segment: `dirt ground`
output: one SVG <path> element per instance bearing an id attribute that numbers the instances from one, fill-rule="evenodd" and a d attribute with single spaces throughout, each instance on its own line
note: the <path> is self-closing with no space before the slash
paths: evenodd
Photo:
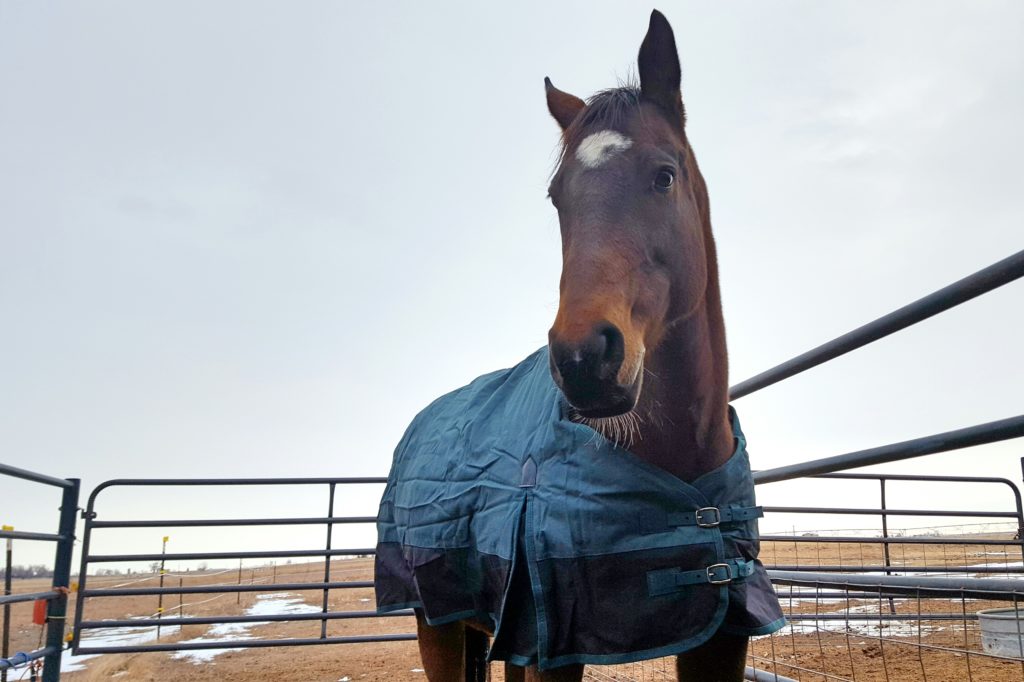
<path id="1" fill-rule="evenodd" d="M 795 623 L 774 636 L 755 639 L 751 649 L 756 666 L 801 680 L 929 680 L 933 682 L 959 682 L 963 680 L 1024 680 L 1024 663 L 984 657 L 976 627 L 963 621 L 926 621 L 907 630 L 879 622 L 855 624 L 851 630 L 833 626 L 816 627 Z M 214 681 L 425 681 L 415 642 L 400 642 L 228 650 L 207 662 L 196 663 L 165 652 L 101 655 L 84 661 L 84 670 L 63 675 L 70 682 L 109 680 L 173 680 L 183 682 Z M 880 546 L 864 543 L 766 543 L 761 556 L 767 565 L 878 565 L 885 559 Z M 1021 560 L 1020 549 L 964 545 L 949 547 L 907 544 L 891 546 L 890 557 L 893 565 L 936 566 L 981 564 L 1002 565 Z M 173 596 L 163 604 L 169 617 L 181 612 L 188 616 L 240 614 L 260 601 L 258 593 Z M 85 605 L 85 617 L 90 620 L 150 616 L 157 612 L 157 596 L 92 598 Z M 416 627 L 409 617 L 376 617 L 328 621 L 327 636 L 413 633 Z M 242 569 L 242 583 L 316 582 L 324 579 L 323 563 Z M 669 680 L 675 678 L 670 660 L 588 669 L 589 680 Z M 821 601 L 812 599 L 782 600 L 787 614 L 834 613 L 846 609 L 877 614 L 891 609 L 888 600 Z M 892 604 L 897 613 L 970 613 L 987 606 L 1006 606 L 965 600 L 905 600 Z M 42 628 L 31 624 L 31 604 L 12 606 L 12 652 L 39 647 Z M 253 626 L 247 634 L 255 639 L 320 637 L 320 621 Z M 333 611 L 369 611 L 374 608 L 372 588 L 332 589 L 328 608 Z M 167 575 L 167 586 L 237 584 L 238 570 Z M 332 581 L 372 580 L 372 558 L 332 561 Z M 89 587 L 155 586 L 158 578 L 148 575 L 89 577 Z M 177 632 L 164 632 L 160 644 L 208 635 L 210 626 L 193 624 Z M 319 609 L 323 591 L 293 591 L 287 595 Z M 46 580 L 15 581 L 15 593 L 46 590 Z M 9 675 L 10 680 L 29 679 L 23 668 Z M 495 682 L 504 679 L 497 664 L 493 672 Z"/>

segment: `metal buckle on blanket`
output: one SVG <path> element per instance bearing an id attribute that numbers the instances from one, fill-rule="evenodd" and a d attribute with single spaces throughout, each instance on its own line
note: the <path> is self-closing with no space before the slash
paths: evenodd
<path id="1" fill-rule="evenodd" d="M 732 572 L 729 565 L 725 563 L 719 563 L 707 567 L 706 571 L 707 571 L 708 582 L 713 585 L 718 585 L 730 583 L 732 580 Z M 722 572 L 725 576 L 724 578 L 716 577 L 716 572 Z"/>
<path id="2" fill-rule="evenodd" d="M 716 527 L 720 525 L 721 521 L 721 514 L 718 508 L 714 507 L 704 507 L 696 510 L 695 515 L 696 524 L 700 527 L 707 528 Z"/>

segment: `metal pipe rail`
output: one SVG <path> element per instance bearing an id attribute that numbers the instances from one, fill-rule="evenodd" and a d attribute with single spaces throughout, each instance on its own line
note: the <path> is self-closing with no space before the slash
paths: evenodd
<path id="1" fill-rule="evenodd" d="M 828 591 L 806 586 L 782 586 L 790 587 L 790 591 L 781 591 L 776 588 L 776 593 L 782 603 L 789 600 L 808 600 L 812 599 L 823 602 L 830 601 L 857 601 L 887 599 L 891 598 L 898 599 L 906 599 L 907 595 L 895 592 L 891 593 L 883 591 L 857 592 L 851 590 L 835 591 Z"/>
<path id="2" fill-rule="evenodd" d="M 774 672 L 770 672 L 760 668 L 755 668 L 750 666 L 746 666 L 744 672 L 744 680 L 747 682 L 798 682 L 798 681 Z"/>
<path id="3" fill-rule="evenodd" d="M 138 561 L 159 561 L 163 559 L 170 561 L 200 560 L 249 559 L 284 558 L 325 557 L 371 555 L 375 553 L 375 548 L 355 548 L 357 549 L 291 550 L 283 550 L 223 552 L 172 553 L 160 554 L 116 554 L 88 555 L 88 562 L 92 564 Z"/>
<path id="4" fill-rule="evenodd" d="M 59 534 L 32 532 L 0 530 L 0 539 L 12 539 L 39 541 L 49 541 L 56 542 L 66 540 L 65 537 Z"/>
<path id="5" fill-rule="evenodd" d="M 46 668 L 46 660 L 50 660 L 54 656 L 60 657 L 61 649 L 50 646 L 46 646 L 40 649 L 30 652 L 17 654 L 11 659 L 0 659 L 0 672 L 6 672 L 17 667 L 38 659 L 44 659 L 44 677 Z M 53 679 L 59 680 L 59 677 Z"/>
<path id="6" fill-rule="evenodd" d="M 905 596 L 923 596 L 949 598 L 965 598 L 1012 601 L 1016 603 L 1024 603 L 1024 581 L 1017 579 L 948 577 L 926 576 L 901 576 L 840 574 L 825 572 L 805 572 L 769 570 L 768 574 L 774 584 L 805 587 L 822 587 L 842 590 L 854 588 L 860 591 L 871 588 L 890 594 L 901 594 Z"/>
<path id="7" fill-rule="evenodd" d="M 34 601 L 42 599 L 49 600 L 57 597 L 60 593 L 56 591 L 47 591 L 43 592 L 25 593 L 5 595 L 0 596 L 0 605 Z"/>
<path id="8" fill-rule="evenodd" d="M 222 640 L 207 642 L 183 642 L 163 644 L 154 644 L 127 646 L 80 646 L 76 649 L 75 654 L 92 654 L 163 652 L 239 648 L 264 648 L 290 646 L 367 643 L 410 641 L 417 639 L 415 634 L 380 634 L 369 636 L 348 636 L 317 638 L 295 638 L 260 640 Z"/>
<path id="9" fill-rule="evenodd" d="M 927 510 L 872 508 L 809 507 L 787 506 L 764 506 L 762 510 L 766 513 L 783 513 L 853 515 L 873 516 L 883 514 L 889 515 L 923 517 L 933 517 L 1002 518 L 1017 518 L 1017 514 L 1012 512 L 968 511 L 946 510 Z"/>
<path id="10" fill-rule="evenodd" d="M 345 581 L 343 582 L 315 582 L 256 584 L 233 584 L 199 585 L 176 587 L 111 588 L 90 588 L 78 591 L 82 598 L 125 596 L 144 596 L 190 594 L 228 594 L 258 592 L 272 592 L 335 589 L 359 589 L 372 588 L 375 584 L 371 581 Z"/>
<path id="11" fill-rule="evenodd" d="M 735 400 L 807 370 L 892 334 L 1024 276 L 1024 249 L 983 269 L 904 306 L 890 313 L 731 387 L 729 393 L 730 399 Z"/>
<path id="12" fill-rule="evenodd" d="M 1016 438 L 1024 437 L 1024 414 L 1009 418 L 896 443 L 825 458 L 754 472 L 755 484 L 764 484 L 823 474 L 828 474 L 848 469 L 893 462 Z"/>
<path id="13" fill-rule="evenodd" d="M 1018 567 L 996 566 L 933 566 L 911 565 L 825 565 L 813 566 L 791 565 L 767 565 L 766 569 L 793 572 L 819 572 L 823 571 L 841 573 L 845 572 L 858 573 L 870 573 L 881 572 L 894 574 L 903 573 L 935 573 L 992 574 L 1009 574 L 1024 573 L 1024 568 Z"/>
<path id="14" fill-rule="evenodd" d="M 155 625 L 170 626 L 236 624 L 253 623 L 307 621 L 317 621 L 323 619 L 337 620 L 361 618 L 376 618 L 405 617 L 414 615 L 412 608 L 379 614 L 375 611 L 361 611 L 341 612 L 331 611 L 324 613 L 305 613 L 281 615 L 223 616 L 197 617 L 171 617 L 159 619 L 154 618 L 88 621 L 81 621 L 79 627 L 83 629 L 95 629 L 117 627 L 128 627 L 132 628 Z"/>
<path id="15" fill-rule="evenodd" d="M 861 544 L 915 544 L 938 545 L 946 544 L 969 545 L 1020 546 L 1021 541 L 1012 539 L 947 538 L 937 537 L 881 537 L 841 536 L 802 536 L 763 534 L 759 536 L 762 541 L 770 541 L 790 543 L 838 543 Z"/>
<path id="16" fill-rule="evenodd" d="M 114 521 L 93 521 L 92 528 L 150 528 L 173 527 L 215 527 L 248 526 L 307 525 L 342 524 L 375 523 L 377 519 L 373 517 L 307 517 L 285 518 L 241 519 L 189 519 Z"/>
<path id="17" fill-rule="evenodd" d="M 78 479 L 62 479 L 0 463 L 0 475 L 7 476 L 41 484 L 48 485 L 64 489 L 69 489 L 77 486 L 75 482 Z"/>
<path id="18" fill-rule="evenodd" d="M 74 478 L 62 479 L 0 463 L 0 475 L 58 488 L 62 491 L 57 533 L 14 531 L 0 531 L 0 538 L 11 540 L 42 541 L 55 543 L 54 571 L 50 591 L 27 594 L 3 595 L 0 599 L 4 615 L 3 651 L 0 657 L 0 680 L 7 681 L 7 671 L 15 667 L 42 658 L 44 662 L 42 682 L 58 682 L 60 675 L 60 668 L 67 608 L 67 589 L 69 585 L 80 481 Z M 46 644 L 41 648 L 10 660 L 7 649 L 10 623 L 10 604 L 45 599 L 47 603 L 46 624 Z"/>
<path id="19" fill-rule="evenodd" d="M 909 613 L 903 614 L 881 613 L 824 613 L 812 614 L 791 614 L 786 616 L 787 621 L 792 622 L 820 621 L 863 622 L 902 621 L 975 621 L 979 619 L 976 613 Z"/>

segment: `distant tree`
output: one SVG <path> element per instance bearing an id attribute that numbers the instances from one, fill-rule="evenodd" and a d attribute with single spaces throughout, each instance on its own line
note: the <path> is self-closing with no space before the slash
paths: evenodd
<path id="1" fill-rule="evenodd" d="M 53 575 L 52 570 L 44 565 L 33 565 L 29 566 L 13 565 L 11 568 L 11 575 L 12 579 L 20 579 L 46 577 L 50 577 Z M 6 577 L 6 570 L 0 567 L 0 577 Z"/>

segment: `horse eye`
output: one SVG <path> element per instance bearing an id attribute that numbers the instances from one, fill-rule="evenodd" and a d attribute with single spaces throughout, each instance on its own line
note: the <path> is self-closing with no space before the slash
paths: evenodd
<path id="1" fill-rule="evenodd" d="M 674 182 L 675 174 L 673 170 L 668 168 L 662 168 L 655 177 L 654 184 L 655 188 L 660 191 L 664 192 L 671 188 Z"/>

